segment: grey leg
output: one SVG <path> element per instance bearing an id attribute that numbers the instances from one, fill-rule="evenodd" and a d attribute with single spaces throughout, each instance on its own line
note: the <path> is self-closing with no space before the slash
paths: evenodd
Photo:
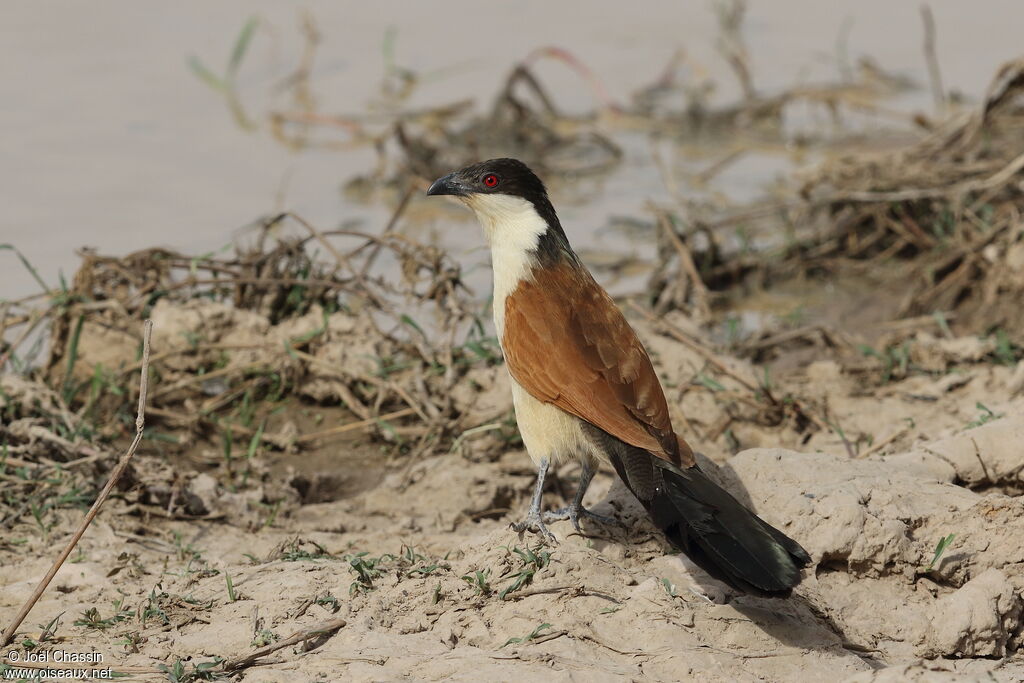
<path id="1" fill-rule="evenodd" d="M 545 458 L 540 461 L 535 487 L 529 511 L 525 521 L 511 524 L 513 530 L 521 533 L 527 530 L 535 531 L 547 542 L 557 542 L 554 536 L 547 528 L 541 514 L 542 497 L 545 480 L 549 465 L 549 460 Z"/>
<path id="2" fill-rule="evenodd" d="M 578 533 L 583 533 L 579 524 L 579 517 L 584 516 L 605 524 L 618 524 L 617 520 L 591 512 L 583 507 L 583 499 L 596 472 L 589 459 L 583 461 L 578 488 L 572 502 L 568 507 L 545 513 L 541 516 L 546 523 L 569 519 Z"/>

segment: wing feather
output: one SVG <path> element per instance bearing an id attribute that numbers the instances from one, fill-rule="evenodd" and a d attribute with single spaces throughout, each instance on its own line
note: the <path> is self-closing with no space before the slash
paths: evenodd
<path id="1" fill-rule="evenodd" d="M 678 466 L 689 467 L 695 463 L 690 448 L 673 430 L 664 393 L 648 354 L 614 302 L 585 269 L 563 263 L 550 267 L 535 269 L 533 279 L 524 279 L 506 300 L 502 345 L 509 370 L 514 379 L 538 400 L 555 405 L 627 443 L 647 451 Z"/>

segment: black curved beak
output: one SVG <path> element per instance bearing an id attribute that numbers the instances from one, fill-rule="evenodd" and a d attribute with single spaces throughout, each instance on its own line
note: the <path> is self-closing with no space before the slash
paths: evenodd
<path id="1" fill-rule="evenodd" d="M 440 195 L 464 196 L 468 193 L 465 188 L 457 177 L 455 173 L 451 173 L 438 179 L 431 185 L 426 194 L 429 196 Z"/>

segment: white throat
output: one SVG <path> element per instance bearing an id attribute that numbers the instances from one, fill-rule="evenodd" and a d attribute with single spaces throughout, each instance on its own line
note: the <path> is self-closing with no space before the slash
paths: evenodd
<path id="1" fill-rule="evenodd" d="M 493 307 L 496 332 L 500 343 L 504 329 L 505 301 L 523 279 L 529 277 L 536 262 L 531 252 L 537 249 L 540 237 L 549 229 L 547 223 L 537 212 L 532 203 L 524 199 L 508 195 L 478 195 L 465 196 L 464 203 L 472 209 L 480 222 L 491 250 L 493 275 Z"/>

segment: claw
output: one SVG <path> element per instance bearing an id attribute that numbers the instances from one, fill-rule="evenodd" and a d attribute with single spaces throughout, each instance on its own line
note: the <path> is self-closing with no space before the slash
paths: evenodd
<path id="1" fill-rule="evenodd" d="M 518 533 L 523 533 L 529 531 L 537 533 L 543 541 L 552 544 L 557 544 L 557 538 L 548 529 L 540 514 L 532 509 L 523 522 L 511 523 L 510 527 Z"/>
<path id="2" fill-rule="evenodd" d="M 584 517 L 589 518 L 602 524 L 621 526 L 621 522 L 615 518 L 598 514 L 581 506 L 571 505 L 557 510 L 545 512 L 542 516 L 544 522 L 549 523 L 568 519 L 578 533 L 585 535 L 580 526 L 579 518 Z"/>

